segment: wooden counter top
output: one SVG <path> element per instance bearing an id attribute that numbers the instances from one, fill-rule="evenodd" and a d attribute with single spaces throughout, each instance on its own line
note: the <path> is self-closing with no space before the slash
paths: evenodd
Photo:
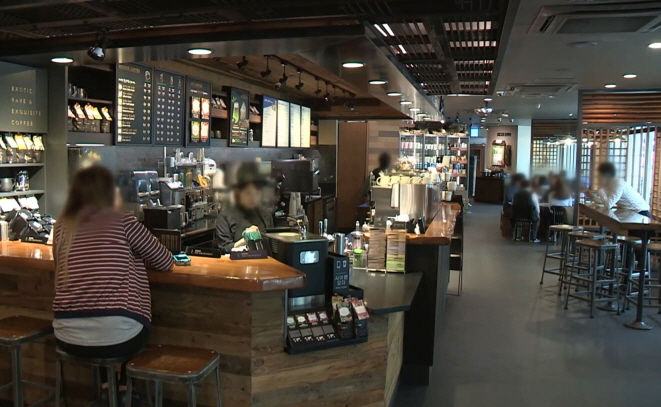
<path id="1" fill-rule="evenodd" d="M 203 287 L 232 291 L 253 292 L 276 291 L 303 287 L 305 283 L 305 275 L 294 269 L 271 258 L 259 260 L 249 260 L 233 261 L 226 257 L 218 259 L 199 257 L 192 257 L 192 265 L 184 267 L 175 266 L 173 270 L 169 272 L 148 271 L 150 283 L 155 284 L 169 284 L 186 286 Z M 18 242 L 0 242 L 0 267 L 13 267 L 19 269 L 33 269 L 54 272 L 54 265 L 51 246 Z"/>
<path id="2" fill-rule="evenodd" d="M 656 231 L 661 230 L 661 222 L 647 217 L 626 209 L 610 209 L 594 204 L 579 204 L 580 213 L 589 218 L 594 220 L 602 226 L 617 234 L 625 234 L 630 231 L 642 231 L 640 230 Z"/>
<path id="3" fill-rule="evenodd" d="M 440 205 L 436 215 L 424 234 L 420 235 L 409 234 L 407 237 L 407 244 L 424 245 L 449 245 L 453 236 L 457 217 L 461 211 L 461 207 L 456 203 L 444 203 Z"/>

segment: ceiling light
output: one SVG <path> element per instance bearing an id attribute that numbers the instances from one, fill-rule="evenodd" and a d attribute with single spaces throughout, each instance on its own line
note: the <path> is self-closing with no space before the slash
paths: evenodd
<path id="1" fill-rule="evenodd" d="M 73 59 L 68 57 L 55 57 L 51 58 L 51 60 L 52 62 L 60 64 L 65 64 L 72 63 L 73 61 Z"/>
<path id="2" fill-rule="evenodd" d="M 320 95 L 322 91 L 319 85 L 319 83 L 320 79 L 317 77 L 315 77 L 315 79 L 317 83 L 317 90 L 314 92 L 316 96 L 318 96 Z"/>
<path id="3" fill-rule="evenodd" d="M 388 35 L 381 27 L 379 24 L 373 24 L 374 27 L 385 37 L 389 36 Z"/>
<path id="4" fill-rule="evenodd" d="M 188 50 L 188 53 L 192 55 L 208 55 L 214 52 L 213 51 L 212 49 L 204 48 L 192 48 Z"/>
<path id="5" fill-rule="evenodd" d="M 652 49 L 661 49 L 661 42 L 660 42 L 649 43 L 648 47 Z"/>
<path id="6" fill-rule="evenodd" d="M 597 46 L 598 44 L 597 42 L 589 41 L 576 41 L 578 42 L 573 42 L 566 44 L 570 47 L 576 48 L 579 49 L 592 48 Z"/>
<path id="7" fill-rule="evenodd" d="M 418 112 L 422 109 L 418 108 L 417 108 L 413 107 L 415 108 L 410 108 L 410 111 L 413 112 Z"/>
<path id="8" fill-rule="evenodd" d="M 260 72 L 261 77 L 264 78 L 265 78 L 271 75 L 272 72 L 269 67 L 270 56 L 267 56 L 266 59 L 266 68 L 264 71 Z"/>
<path id="9" fill-rule="evenodd" d="M 606 84 L 605 87 L 606 88 L 613 89 L 611 88 L 616 88 L 617 86 L 616 84 L 608 83 L 610 84 Z"/>
<path id="10" fill-rule="evenodd" d="M 509 117 L 509 114 L 507 112 L 503 112 L 502 114 L 501 112 L 501 116 L 507 118 Z"/>
<path id="11" fill-rule="evenodd" d="M 97 37 L 94 45 L 88 49 L 87 54 L 93 59 L 97 61 L 103 61 L 105 58 L 105 51 L 108 43 L 108 39 L 106 36 L 107 30 L 101 30 L 97 33 Z"/>
<path id="12" fill-rule="evenodd" d="M 485 97 L 483 100 L 488 103 L 493 101 L 494 100 L 490 97 Z"/>
<path id="13" fill-rule="evenodd" d="M 236 64 L 238 69 L 240 70 L 244 70 L 244 69 L 249 63 L 249 62 L 244 55 L 242 59 L 242 60 Z"/>
<path id="14" fill-rule="evenodd" d="M 283 74 L 281 78 L 280 78 L 278 82 L 280 86 L 285 86 L 287 82 L 288 78 L 288 77 L 286 74 L 286 66 L 287 64 L 283 62 L 282 64 L 283 70 Z"/>
<path id="15" fill-rule="evenodd" d="M 390 24 L 384 23 L 383 26 L 389 35 L 394 37 L 395 35 L 393 31 L 389 25 Z"/>
<path id="16" fill-rule="evenodd" d="M 299 68 L 297 71 L 299 75 L 299 83 L 294 87 L 298 90 L 301 91 L 304 85 L 304 84 L 301 79 L 302 77 L 302 72 Z"/>
<path id="17" fill-rule="evenodd" d="M 413 102 L 407 100 L 403 100 L 399 102 L 401 103 L 399 104 L 404 105 L 411 105 Z"/>
<path id="18" fill-rule="evenodd" d="M 388 81 L 383 79 L 374 79 L 376 80 L 371 80 L 370 79 L 369 84 L 374 85 L 384 85 L 388 83 Z"/>
<path id="19" fill-rule="evenodd" d="M 345 68 L 349 68 L 351 69 L 356 68 L 360 68 L 364 67 L 365 64 L 362 62 L 354 61 L 352 62 L 345 62 L 341 65 Z"/>
<path id="20" fill-rule="evenodd" d="M 637 75 L 633 73 L 628 73 L 623 75 L 623 78 L 628 79 L 632 79 L 637 77 Z"/>
<path id="21" fill-rule="evenodd" d="M 393 91 L 391 92 L 387 92 L 387 96 L 396 97 L 398 97 L 402 95 L 402 93 L 401 92 Z"/>
<path id="22" fill-rule="evenodd" d="M 407 54 L 407 52 L 403 45 L 401 44 L 398 45 L 398 46 L 402 54 Z"/>
<path id="23" fill-rule="evenodd" d="M 573 113 L 569 113 L 569 116 L 572 117 L 573 117 L 574 114 Z"/>

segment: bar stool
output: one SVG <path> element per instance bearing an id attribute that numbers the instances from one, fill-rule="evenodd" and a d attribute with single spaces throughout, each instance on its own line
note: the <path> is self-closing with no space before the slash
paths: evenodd
<path id="1" fill-rule="evenodd" d="M 635 251 L 637 246 L 642 244 L 642 240 L 638 237 L 632 236 L 618 236 L 617 240 L 621 247 L 620 251 L 621 255 L 620 282 L 620 293 L 623 292 L 624 298 L 621 311 L 622 312 L 629 308 L 629 302 L 627 301 L 627 297 L 631 291 L 631 283 L 633 279 L 637 278 L 638 274 L 637 270 L 635 268 L 636 263 L 635 256 Z"/>
<path id="2" fill-rule="evenodd" d="M 186 385 L 188 389 L 188 407 L 196 407 L 196 391 L 195 386 L 212 373 L 215 373 L 217 400 L 217 407 L 222 407 L 221 390 L 220 392 L 219 356 L 217 352 L 211 350 L 164 345 L 156 345 L 149 347 L 142 353 L 128 363 L 127 368 L 127 400 L 126 407 L 131 407 L 132 388 L 134 379 L 153 381 L 155 385 L 155 407 L 163 407 L 163 383 Z"/>
<path id="3" fill-rule="evenodd" d="M 658 308 L 661 315 L 661 275 L 656 278 L 652 278 L 651 263 L 651 255 L 661 255 L 661 243 L 649 243 L 648 246 L 647 254 L 642 257 L 646 259 L 645 272 L 645 284 L 643 288 L 643 301 L 648 299 L 648 302 L 657 301 L 656 305 L 650 304 L 642 306 L 649 308 Z M 627 304 L 633 302 L 636 306 L 638 301 L 637 292 L 639 285 L 638 276 L 640 271 L 635 270 L 633 258 L 630 265 L 627 275 L 628 285 L 626 300 Z M 633 246 L 634 250 L 638 251 L 642 251 L 642 241 L 639 239 Z M 657 298 L 652 298 L 652 290 L 657 289 L 658 293 Z M 635 254 L 631 254 L 635 259 Z"/>
<path id="4" fill-rule="evenodd" d="M 612 286 L 618 283 L 617 274 L 617 244 L 604 240 L 584 240 L 575 241 L 579 252 L 577 258 L 582 259 L 583 251 L 587 249 L 587 267 L 583 268 L 573 267 L 569 268 L 564 283 L 570 288 L 576 286 L 576 290 L 573 294 L 569 288 L 565 294 L 565 309 L 568 309 L 569 297 L 589 302 L 590 306 L 590 318 L 593 318 L 596 302 L 616 301 L 619 314 L 619 293 L 612 294 Z M 610 290 L 603 290 L 604 286 L 609 286 Z M 610 259 L 610 268 L 606 266 Z M 584 287 L 584 291 L 579 290 Z"/>
<path id="5" fill-rule="evenodd" d="M 71 355 L 58 348 L 56 351 L 56 390 L 55 407 L 60 407 L 61 398 L 60 394 L 65 384 L 62 372 L 62 362 L 68 362 L 81 365 L 87 365 L 92 367 L 93 373 L 93 389 L 96 394 L 101 394 L 101 383 L 99 383 L 99 373 L 101 368 L 106 370 L 108 379 L 109 407 L 118 407 L 118 388 L 116 374 L 116 367 L 128 362 L 134 355 L 116 358 L 87 358 Z"/>
<path id="6" fill-rule="evenodd" d="M 24 398 L 23 385 L 29 385 L 43 390 L 53 391 L 52 387 L 37 383 L 22 380 L 21 348 L 23 344 L 27 344 L 49 335 L 53 332 L 52 321 L 23 316 L 14 316 L 0 320 L 0 347 L 4 347 L 9 348 L 12 356 L 12 374 L 13 382 L 0 386 L 0 393 L 12 388 L 13 390 L 13 405 L 23 407 L 24 405 Z M 30 407 L 41 406 L 52 401 L 56 395 L 52 394 L 31 405 Z"/>
<path id="7" fill-rule="evenodd" d="M 520 239 L 523 240 L 523 232 L 527 229 L 528 238 L 528 242 L 532 242 L 533 238 L 532 233 L 533 228 L 532 227 L 533 221 L 529 218 L 517 217 L 514 222 L 513 235 L 513 241 L 516 241 Z"/>
<path id="8" fill-rule="evenodd" d="M 549 227 L 549 235 L 553 232 L 554 234 L 558 234 L 560 238 L 559 252 L 553 252 L 549 253 L 550 241 L 550 235 L 546 243 L 545 256 L 540 284 L 543 284 L 545 274 L 550 274 L 559 276 L 560 281 L 564 275 L 565 269 L 565 265 L 568 260 L 569 254 L 569 232 L 583 231 L 583 228 L 578 226 L 568 225 L 553 225 Z M 559 261 L 559 266 L 547 269 L 547 263 L 549 259 Z"/>
<path id="9" fill-rule="evenodd" d="M 566 276 L 570 268 L 578 269 L 583 271 L 587 270 L 587 265 L 579 255 L 577 264 L 574 260 L 577 258 L 577 249 L 576 242 L 579 240 L 586 239 L 603 240 L 605 236 L 602 234 L 583 230 L 568 232 L 568 242 L 566 255 L 566 259 L 564 263 L 565 270 L 563 271 Z M 564 285 L 565 279 L 561 278 L 558 292 L 558 296 L 560 296 Z"/>

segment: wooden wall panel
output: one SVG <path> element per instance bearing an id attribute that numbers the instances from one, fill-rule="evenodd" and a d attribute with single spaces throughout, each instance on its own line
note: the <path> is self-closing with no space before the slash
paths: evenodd
<path id="1" fill-rule="evenodd" d="M 340 231 L 349 231 L 354 229 L 358 214 L 357 207 L 365 201 L 361 194 L 363 190 L 368 169 L 367 164 L 367 145 L 368 127 L 367 123 L 360 122 L 356 123 L 340 122 L 338 138 L 337 171 L 337 202 L 336 207 L 337 215 L 336 228 Z"/>

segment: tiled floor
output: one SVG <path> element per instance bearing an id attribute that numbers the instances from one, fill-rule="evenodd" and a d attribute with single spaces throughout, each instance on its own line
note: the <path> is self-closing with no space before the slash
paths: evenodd
<path id="1" fill-rule="evenodd" d="M 400 387 L 395 407 L 547 407 L 584 407 L 661 406 L 661 316 L 652 310 L 646 311 L 646 320 L 656 327 L 651 331 L 635 331 L 625 328 L 622 323 L 633 318 L 633 310 L 621 316 L 598 311 L 594 319 L 589 319 L 587 304 L 571 302 L 569 311 L 564 310 L 557 297 L 557 281 L 547 276 L 548 285 L 539 285 L 544 246 L 515 243 L 500 237 L 498 206 L 476 205 L 471 210 L 465 232 L 465 291 L 463 297 L 449 297 L 441 333 L 437 339 L 437 353 L 431 385 L 427 387 Z"/>

